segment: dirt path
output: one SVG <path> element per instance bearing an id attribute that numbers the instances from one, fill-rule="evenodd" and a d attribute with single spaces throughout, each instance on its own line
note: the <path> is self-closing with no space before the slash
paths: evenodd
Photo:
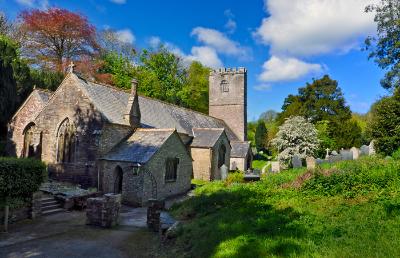
<path id="1" fill-rule="evenodd" d="M 112 229 L 102 229 L 85 225 L 85 212 L 71 212 L 52 215 L 47 217 L 43 217 L 35 221 L 27 221 L 10 226 L 10 233 L 4 234 L 0 234 L 0 257 L 6 257 L 10 258 L 19 257 L 94 257 L 98 258 L 113 257 L 164 257 L 160 250 L 160 246 L 157 234 L 149 231 L 146 227 L 145 219 L 146 213 L 143 208 L 137 209 L 124 208 L 121 217 L 121 225 Z"/>

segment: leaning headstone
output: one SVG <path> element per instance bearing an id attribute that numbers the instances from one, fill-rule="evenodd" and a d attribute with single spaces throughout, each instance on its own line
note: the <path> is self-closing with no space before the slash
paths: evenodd
<path id="1" fill-rule="evenodd" d="M 227 178 L 228 172 L 228 168 L 224 163 L 220 168 L 220 170 L 221 180 L 225 180 Z"/>
<path id="2" fill-rule="evenodd" d="M 302 161 L 300 157 L 301 156 L 295 155 L 292 158 L 292 167 L 295 168 L 301 168 L 302 166 Z"/>
<path id="3" fill-rule="evenodd" d="M 271 172 L 274 173 L 279 173 L 280 171 L 280 165 L 279 161 L 272 161 L 271 164 Z"/>
<path id="4" fill-rule="evenodd" d="M 360 156 L 368 156 L 369 154 L 369 148 L 370 150 L 369 146 L 365 145 L 364 145 L 360 147 Z"/>
<path id="5" fill-rule="evenodd" d="M 346 150 L 342 150 L 340 151 L 341 159 L 342 160 L 353 160 L 353 153 L 350 151 Z"/>
<path id="6" fill-rule="evenodd" d="M 307 170 L 314 170 L 316 166 L 316 161 L 314 157 L 308 157 L 306 158 Z"/>
<path id="7" fill-rule="evenodd" d="M 331 152 L 331 155 L 336 156 L 338 155 L 337 150 L 336 152 L 335 150 Z"/>
<path id="8" fill-rule="evenodd" d="M 350 150 L 351 153 L 352 151 L 352 154 L 353 160 L 357 160 L 359 158 L 360 152 L 358 148 L 354 147 L 353 146 Z"/>
<path id="9" fill-rule="evenodd" d="M 375 144 L 374 140 L 372 140 L 369 145 L 369 155 L 374 155 L 376 154 L 375 145 Z"/>
<path id="10" fill-rule="evenodd" d="M 316 164 L 319 165 L 324 164 L 322 163 L 326 163 L 326 160 L 318 158 L 316 160 Z"/>

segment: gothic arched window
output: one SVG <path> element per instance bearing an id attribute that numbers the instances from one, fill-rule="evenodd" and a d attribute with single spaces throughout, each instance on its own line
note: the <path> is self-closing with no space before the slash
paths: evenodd
<path id="1" fill-rule="evenodd" d="M 221 145 L 219 149 L 218 156 L 218 168 L 222 167 L 223 164 L 225 164 L 226 149 L 225 145 Z"/>
<path id="2" fill-rule="evenodd" d="M 24 138 L 24 143 L 23 147 L 22 154 L 21 156 L 26 158 L 28 157 L 32 157 L 35 155 L 34 150 L 34 146 L 33 141 L 35 125 L 34 123 L 31 123 L 27 125 L 23 132 Z"/>
<path id="3" fill-rule="evenodd" d="M 56 154 L 57 154 L 56 158 L 57 162 L 62 163 L 69 162 L 73 162 L 75 158 L 76 142 L 76 134 L 74 125 L 70 123 L 69 119 L 67 117 L 60 125 L 58 130 L 57 133 L 57 150 Z"/>
<path id="4" fill-rule="evenodd" d="M 224 92 L 229 92 L 229 85 L 228 81 L 224 80 L 222 80 L 220 85 L 221 87 L 221 91 Z"/>

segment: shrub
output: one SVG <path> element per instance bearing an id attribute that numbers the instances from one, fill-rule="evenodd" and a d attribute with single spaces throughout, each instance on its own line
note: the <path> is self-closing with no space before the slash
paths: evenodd
<path id="1" fill-rule="evenodd" d="M 238 171 L 237 172 L 229 173 L 227 178 L 226 179 L 225 183 L 226 185 L 230 185 L 234 183 L 240 183 L 244 182 L 244 176 L 242 172 Z"/>
<path id="2" fill-rule="evenodd" d="M 19 203 L 20 201 L 30 197 L 32 193 L 38 190 L 41 184 L 46 178 L 46 167 L 44 163 L 38 160 L 32 159 L 26 159 L 8 158 L 0 157 L 0 205 L 6 203 L 11 206 L 16 203 Z"/>
<path id="3" fill-rule="evenodd" d="M 394 152 L 393 151 L 392 158 L 396 160 L 400 160 L 400 148 L 398 149 Z"/>

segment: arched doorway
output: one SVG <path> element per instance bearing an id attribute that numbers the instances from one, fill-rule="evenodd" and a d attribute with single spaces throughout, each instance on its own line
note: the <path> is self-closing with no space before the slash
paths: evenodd
<path id="1" fill-rule="evenodd" d="M 119 194 L 122 193 L 123 174 L 123 171 L 121 167 L 119 166 L 118 165 L 115 169 L 114 173 L 115 177 L 114 186 L 114 192 L 115 194 Z"/>
<path id="2" fill-rule="evenodd" d="M 33 123 L 29 123 L 25 128 L 23 132 L 24 138 L 24 143 L 23 147 L 22 154 L 21 156 L 26 158 L 33 157 L 35 154 L 33 142 L 34 142 L 34 136 L 35 124 Z"/>
<path id="3" fill-rule="evenodd" d="M 221 166 L 225 164 L 226 149 L 225 145 L 221 145 L 218 152 L 218 168 L 223 167 Z"/>

